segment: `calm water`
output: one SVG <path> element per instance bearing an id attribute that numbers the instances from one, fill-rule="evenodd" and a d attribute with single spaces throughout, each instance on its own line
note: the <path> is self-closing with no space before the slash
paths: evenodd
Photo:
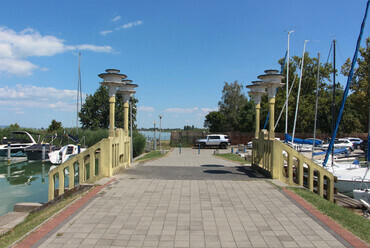
<path id="1" fill-rule="evenodd" d="M 170 140 L 171 134 L 171 132 L 161 132 L 161 140 Z M 147 138 L 150 137 L 148 138 L 153 138 L 154 136 L 154 132 L 150 131 L 138 131 L 142 134 Z M 156 138 L 159 139 L 159 132 L 156 132 Z"/>
<path id="2" fill-rule="evenodd" d="M 12 211 L 13 211 L 15 203 L 26 202 L 33 202 L 44 203 L 48 201 L 48 174 L 51 163 L 32 162 L 28 163 L 27 161 L 10 165 L 8 166 L 6 161 L 0 161 L 0 216 Z"/>

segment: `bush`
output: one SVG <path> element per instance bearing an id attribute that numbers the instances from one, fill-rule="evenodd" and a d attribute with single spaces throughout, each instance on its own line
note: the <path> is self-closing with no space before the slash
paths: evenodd
<path id="1" fill-rule="evenodd" d="M 133 157 L 136 157 L 143 153 L 146 144 L 146 140 L 145 136 L 138 132 L 139 131 L 134 131 L 133 134 Z"/>

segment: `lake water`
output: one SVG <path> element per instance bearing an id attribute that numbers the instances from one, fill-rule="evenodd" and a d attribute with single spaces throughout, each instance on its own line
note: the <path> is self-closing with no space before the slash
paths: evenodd
<path id="1" fill-rule="evenodd" d="M 154 138 L 154 132 L 152 131 L 138 131 L 142 134 L 147 138 L 149 137 L 150 138 Z M 171 134 L 171 132 L 161 132 L 161 140 L 170 140 Z M 159 139 L 159 133 L 160 132 L 156 131 L 156 138 Z"/>
<path id="2" fill-rule="evenodd" d="M 13 211 L 15 203 L 26 202 L 33 202 L 44 203 L 48 201 L 48 174 L 51 163 L 31 162 L 22 162 L 10 165 L 7 165 L 7 161 L 0 161 L 0 216 L 12 211 Z"/>

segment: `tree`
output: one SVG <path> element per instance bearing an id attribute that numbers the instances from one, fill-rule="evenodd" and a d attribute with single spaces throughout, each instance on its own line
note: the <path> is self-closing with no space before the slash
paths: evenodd
<path id="1" fill-rule="evenodd" d="M 212 111 L 212 112 L 205 116 L 204 127 L 209 129 L 211 133 L 212 132 L 221 132 L 223 131 L 223 127 L 225 124 L 227 119 L 226 118 L 224 114 L 219 111 Z"/>
<path id="2" fill-rule="evenodd" d="M 18 123 L 14 123 L 14 124 L 9 125 L 10 128 L 19 129 L 20 127 Z"/>
<path id="3" fill-rule="evenodd" d="M 244 106 L 247 99 L 242 91 L 242 86 L 236 80 L 232 83 L 228 84 L 230 83 L 225 82 L 222 93 L 222 100 L 218 103 L 219 107 L 219 111 L 224 115 L 227 120 L 224 124 L 223 129 L 226 131 L 239 131 L 241 127 L 241 123 L 239 123 L 239 115 L 243 106 Z"/>
<path id="4" fill-rule="evenodd" d="M 87 128 L 89 129 L 96 130 L 101 128 L 105 129 L 109 127 L 109 99 L 108 92 L 107 88 L 101 85 L 93 95 L 87 95 L 85 102 L 82 106 L 79 115 L 80 121 L 83 128 Z M 123 98 L 121 94 L 116 94 L 115 117 L 115 126 L 119 128 L 124 128 L 124 103 Z M 136 105 L 138 100 L 131 96 L 130 101 L 132 105 L 132 110 L 133 122 L 137 121 L 136 120 Z M 136 129 L 136 125 L 133 125 L 133 128 Z M 129 119 L 131 118 L 129 114 Z"/>
<path id="5" fill-rule="evenodd" d="M 48 128 L 49 133 L 50 132 L 57 131 L 61 129 L 62 129 L 62 124 L 61 122 L 57 122 L 57 121 L 53 119 L 51 122 L 51 123 Z"/>
<path id="6" fill-rule="evenodd" d="M 367 105 L 368 107 L 368 81 L 369 73 L 368 69 L 370 62 L 370 36 L 366 40 L 366 47 L 360 47 L 359 50 L 360 55 L 357 59 L 358 66 L 354 70 L 352 80 L 350 86 L 350 94 L 347 99 L 353 106 L 362 106 L 362 108 L 354 108 L 359 110 L 356 114 L 359 119 L 359 126 L 357 126 L 362 132 L 367 132 L 369 111 Z M 344 64 L 341 69 L 341 73 L 345 76 L 349 76 L 351 64 L 351 60 L 349 57 Z"/>

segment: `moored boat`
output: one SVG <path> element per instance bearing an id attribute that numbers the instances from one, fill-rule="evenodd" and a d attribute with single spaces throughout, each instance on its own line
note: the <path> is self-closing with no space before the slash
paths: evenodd
<path id="1" fill-rule="evenodd" d="M 26 156 L 25 149 L 31 146 L 36 143 L 34 139 L 28 132 L 24 131 L 12 131 L 11 133 L 12 137 L 10 138 L 4 137 L 0 146 L 0 159 L 4 160 L 5 159 L 7 158 L 8 148 L 8 144 L 10 144 L 10 156 L 13 157 L 24 157 Z"/>

